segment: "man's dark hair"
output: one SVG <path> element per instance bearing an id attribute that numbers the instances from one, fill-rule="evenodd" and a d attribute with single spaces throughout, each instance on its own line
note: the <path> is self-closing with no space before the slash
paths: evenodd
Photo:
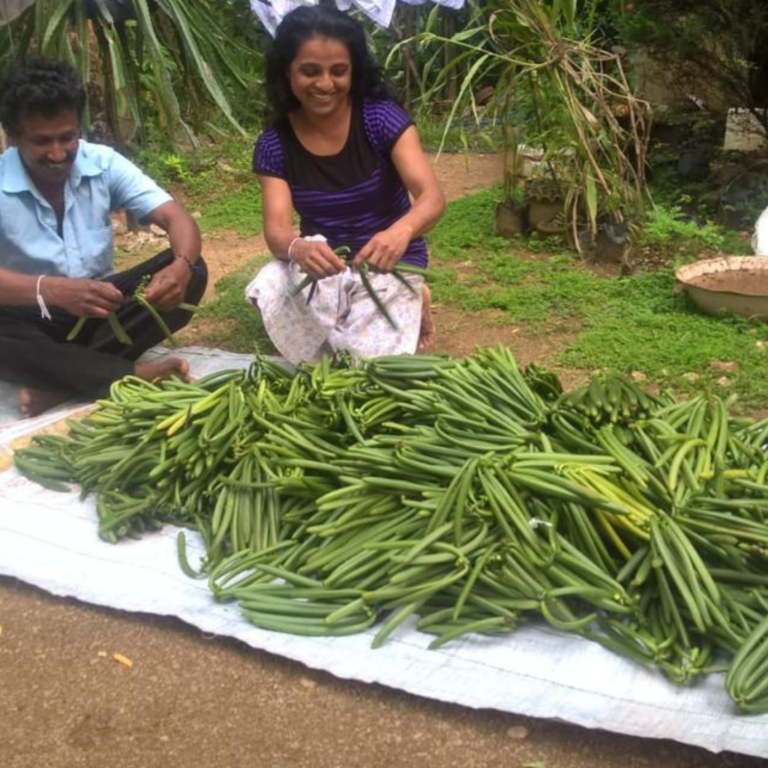
<path id="1" fill-rule="evenodd" d="M 5 73 L 0 82 L 0 122 L 9 134 L 19 134 L 21 118 L 28 115 L 42 115 L 46 117 L 53 117 L 68 109 L 74 109 L 81 121 L 85 105 L 86 95 L 82 81 L 76 72 L 64 62 L 38 56 L 32 56 L 21 60 L 10 67 Z"/>
<path id="2" fill-rule="evenodd" d="M 268 100 L 276 119 L 283 119 L 300 104 L 291 91 L 288 70 L 302 44 L 315 35 L 341 41 L 349 50 L 351 65 L 351 94 L 354 101 L 359 104 L 364 98 L 391 98 L 392 94 L 369 50 L 362 25 L 345 13 L 331 6 L 320 5 L 316 6 L 301 6 L 287 14 L 277 28 L 275 38 L 266 56 L 266 87 Z"/>

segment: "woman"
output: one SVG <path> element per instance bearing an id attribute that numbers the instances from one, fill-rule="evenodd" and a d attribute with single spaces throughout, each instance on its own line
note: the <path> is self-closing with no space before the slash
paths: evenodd
<path id="1" fill-rule="evenodd" d="M 276 117 L 256 143 L 253 166 L 261 184 L 265 238 L 274 258 L 245 289 L 248 299 L 260 308 L 267 333 L 282 355 L 292 362 L 316 362 L 324 353 L 347 349 L 355 358 L 415 352 L 420 338 L 427 343 L 434 332 L 428 305 L 428 293 L 420 276 L 407 275 L 408 287 L 390 272 L 400 262 L 426 267 L 427 251 L 421 235 L 434 225 L 444 210 L 444 198 L 409 117 L 391 96 L 368 50 L 362 25 L 334 7 L 300 7 L 288 14 L 280 24 L 267 59 L 267 94 Z M 359 272 L 365 261 L 370 269 L 370 281 L 394 323 L 390 323 L 365 291 Z M 296 295 L 296 287 L 308 276 L 315 282 Z M 349 262 L 333 251 L 343 247 L 351 249 Z M 293 211 L 299 213 L 300 233 L 294 232 Z"/>

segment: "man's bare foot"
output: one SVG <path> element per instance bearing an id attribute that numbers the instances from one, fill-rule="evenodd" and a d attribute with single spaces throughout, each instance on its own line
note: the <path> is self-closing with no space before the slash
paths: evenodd
<path id="1" fill-rule="evenodd" d="M 151 363 L 136 363 L 134 372 L 137 377 L 150 381 L 177 376 L 183 380 L 188 382 L 192 380 L 189 371 L 189 367 L 188 362 L 180 358 L 170 357 Z"/>
<path id="2" fill-rule="evenodd" d="M 68 400 L 72 395 L 60 392 L 41 390 L 25 387 L 20 390 L 19 397 L 21 414 L 25 418 L 30 418 L 38 415 Z M 176 376 L 185 381 L 191 381 L 188 362 L 180 358 L 172 357 L 153 363 L 136 363 L 134 371 L 136 376 L 149 381 Z"/>
<path id="3" fill-rule="evenodd" d="M 25 387 L 20 390 L 20 407 L 21 413 L 24 418 L 30 418 L 38 415 L 66 401 L 71 396 L 64 393 L 51 391 L 39 390 Z"/>
<path id="4" fill-rule="evenodd" d="M 418 345 L 418 351 L 423 352 L 427 351 L 434 347 L 436 340 L 436 325 L 433 318 L 431 308 L 431 289 L 424 283 L 422 290 L 422 310 L 420 331 L 420 335 Z"/>

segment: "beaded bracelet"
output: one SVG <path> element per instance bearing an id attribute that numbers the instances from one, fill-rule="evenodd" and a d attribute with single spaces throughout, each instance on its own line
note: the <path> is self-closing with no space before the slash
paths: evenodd
<path id="1" fill-rule="evenodd" d="M 185 261 L 191 273 L 195 273 L 195 263 L 188 257 L 184 255 L 175 255 L 175 259 Z"/>

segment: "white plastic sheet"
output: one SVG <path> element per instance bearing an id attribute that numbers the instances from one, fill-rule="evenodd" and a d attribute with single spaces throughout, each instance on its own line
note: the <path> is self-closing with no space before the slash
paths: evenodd
<path id="1" fill-rule="evenodd" d="M 303 638 L 260 630 L 241 619 L 235 606 L 215 603 L 204 581 L 187 579 L 178 568 L 175 546 L 176 529 L 166 528 L 139 541 L 128 540 L 113 546 L 101 541 L 96 534 L 97 518 L 92 500 L 80 501 L 77 493 L 61 494 L 43 489 L 10 470 L 0 473 L 0 574 L 12 576 L 55 594 L 122 610 L 175 616 L 206 632 L 236 638 L 253 647 L 275 653 L 343 678 L 379 683 L 419 695 L 475 708 L 491 708 L 522 715 L 563 720 L 586 727 L 651 738 L 666 738 L 716 751 L 729 751 L 768 758 L 768 716 L 738 716 L 723 687 L 723 676 L 712 676 L 691 688 L 677 688 L 659 674 L 634 665 L 593 643 L 543 627 L 525 627 L 506 638 L 469 637 L 434 651 L 427 650 L 430 637 L 414 631 L 412 623 L 403 627 L 379 650 L 369 648 L 374 631 L 346 638 Z M 195 374 L 222 368 L 246 366 L 250 357 L 206 350 L 186 349 L 173 352 L 187 357 Z M 193 534 L 188 551 L 194 564 L 202 550 L 201 542 Z M 18 424 L 0 430 L 0 443 L 24 430 Z"/>

